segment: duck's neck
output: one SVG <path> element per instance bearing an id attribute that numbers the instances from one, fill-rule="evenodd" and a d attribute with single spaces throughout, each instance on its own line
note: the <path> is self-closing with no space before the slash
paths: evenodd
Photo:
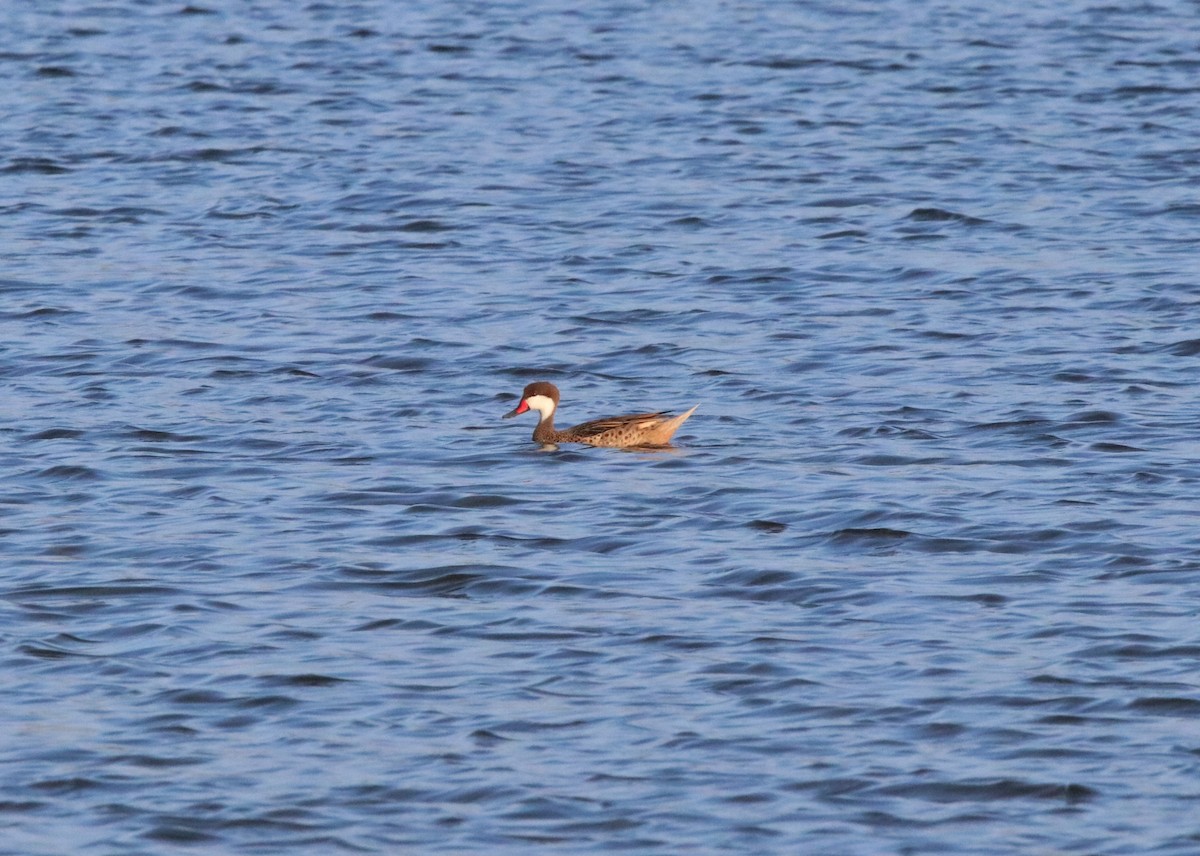
<path id="1" fill-rule="evenodd" d="M 555 442 L 558 434 L 554 427 L 553 416 L 553 410 L 541 416 L 538 423 L 533 432 L 532 439 L 536 442 L 545 444 Z"/>

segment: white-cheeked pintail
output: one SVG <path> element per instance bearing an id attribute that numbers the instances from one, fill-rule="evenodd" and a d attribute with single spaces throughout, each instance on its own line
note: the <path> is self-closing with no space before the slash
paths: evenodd
<path id="1" fill-rule="evenodd" d="M 579 443 L 595 446 L 618 448 L 667 445 L 671 437 L 696 409 L 698 405 L 677 416 L 672 416 L 667 412 L 644 413 L 602 418 L 585 422 L 564 430 L 555 430 L 553 418 L 560 399 L 559 391 L 552 383 L 541 381 L 531 383 L 524 388 L 519 405 L 503 418 L 511 418 L 531 410 L 539 412 L 539 421 L 533 432 L 532 439 L 542 444 Z"/>

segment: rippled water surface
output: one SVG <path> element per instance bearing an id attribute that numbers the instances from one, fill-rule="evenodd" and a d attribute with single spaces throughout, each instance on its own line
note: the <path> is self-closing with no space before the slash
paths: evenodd
<path id="1" fill-rule="evenodd" d="M 9 3 L 0 10 L 0 283 L 2 648 L 0 851 L 5 854 L 319 853 L 1182 854 L 1200 853 L 1200 452 L 1196 376 L 1200 354 L 1200 8 L 1194 3 L 562 3 L 262 3 Z M 668 453 L 536 447 L 530 421 L 499 421 L 533 379 L 561 387 L 560 426 L 611 413 L 701 405 Z"/>

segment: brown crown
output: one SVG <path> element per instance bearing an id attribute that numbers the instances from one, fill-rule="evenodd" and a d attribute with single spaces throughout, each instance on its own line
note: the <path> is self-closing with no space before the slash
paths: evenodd
<path id="1" fill-rule="evenodd" d="M 539 381 L 528 384 L 524 389 L 521 397 L 523 401 L 531 396 L 538 395 L 544 396 L 550 398 L 557 407 L 559 400 L 559 391 L 553 384 L 543 381 Z"/>

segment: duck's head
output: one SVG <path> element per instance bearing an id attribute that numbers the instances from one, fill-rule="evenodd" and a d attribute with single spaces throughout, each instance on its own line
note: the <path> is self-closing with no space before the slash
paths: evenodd
<path id="1" fill-rule="evenodd" d="M 540 415 L 539 422 L 549 418 L 554 412 L 559 401 L 559 391 L 554 385 L 548 382 L 540 381 L 526 385 L 522 393 L 520 402 L 515 409 L 504 415 L 504 418 L 511 418 L 530 410 L 537 411 Z"/>

